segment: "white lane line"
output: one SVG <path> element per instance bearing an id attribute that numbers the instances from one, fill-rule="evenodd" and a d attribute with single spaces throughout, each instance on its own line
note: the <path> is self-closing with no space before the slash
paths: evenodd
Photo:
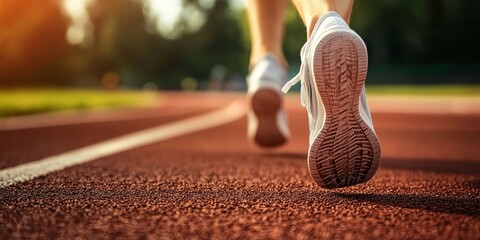
<path id="1" fill-rule="evenodd" d="M 182 120 L 132 133 L 71 151 L 32 162 L 5 169 L 0 171 L 0 188 L 23 182 L 57 171 L 70 167 L 92 161 L 96 159 L 156 142 L 173 138 L 222 125 L 239 119 L 245 115 L 247 110 L 243 101 L 236 101 L 224 108 L 208 113 Z"/>
<path id="2" fill-rule="evenodd" d="M 163 112 L 159 111 L 152 114 L 132 113 L 133 114 L 114 113 L 110 113 L 106 115 L 97 115 L 93 113 L 80 113 L 66 114 L 56 113 L 44 114 L 37 116 L 17 117 L 13 117 L 5 119 L 0 119 L 0 131 L 7 131 L 28 129 L 58 126 L 64 126 L 82 124 L 125 121 L 134 120 L 148 119 L 160 117 L 166 117 L 180 115 L 188 113 L 191 113 L 191 110 L 168 112 Z"/>

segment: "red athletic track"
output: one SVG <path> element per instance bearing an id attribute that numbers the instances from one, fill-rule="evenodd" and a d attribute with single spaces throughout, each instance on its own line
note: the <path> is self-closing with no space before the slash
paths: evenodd
<path id="1" fill-rule="evenodd" d="M 107 238 L 126 239 L 319 239 L 480 239 L 480 114 L 445 115 L 441 114 L 373 113 L 376 130 L 382 143 L 383 157 L 379 170 L 373 179 L 366 184 L 339 190 L 325 190 L 317 187 L 308 174 L 306 165 L 307 137 L 308 132 L 306 113 L 298 105 L 300 101 L 293 96 L 287 102 L 292 138 L 288 145 L 274 152 L 262 152 L 246 141 L 246 118 L 216 128 L 153 144 L 93 161 L 23 183 L 0 189 L 0 239 L 32 238 L 51 239 L 103 239 Z M 183 94 L 164 94 L 162 106 L 148 110 L 144 109 L 137 112 L 185 110 L 182 114 L 146 119 L 5 131 L 0 131 L 0 169 L 40 159 L 142 129 L 174 121 L 222 107 L 242 96 L 230 95 Z"/>

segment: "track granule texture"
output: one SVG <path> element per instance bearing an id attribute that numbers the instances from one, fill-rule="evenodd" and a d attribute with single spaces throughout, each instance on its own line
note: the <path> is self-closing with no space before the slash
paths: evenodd
<path id="1" fill-rule="evenodd" d="M 377 131 L 384 147 L 384 158 L 375 177 L 365 184 L 337 190 L 323 190 L 312 181 L 306 166 L 308 139 L 307 119 L 303 110 L 289 109 L 293 140 L 278 152 L 263 153 L 249 145 L 245 137 L 246 127 L 245 119 L 227 125 L 110 156 L 0 190 L 0 239 L 241 239 L 480 239 L 480 154 L 478 150 L 480 129 L 478 123 L 480 116 L 442 116 L 374 114 Z"/>

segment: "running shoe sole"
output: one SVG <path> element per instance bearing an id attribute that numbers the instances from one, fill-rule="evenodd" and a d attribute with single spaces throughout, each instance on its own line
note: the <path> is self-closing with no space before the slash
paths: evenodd
<path id="1" fill-rule="evenodd" d="M 257 91 L 250 98 L 251 108 L 256 119 L 254 132 L 253 137 L 253 141 L 260 146 L 268 148 L 271 147 L 276 147 L 285 143 L 286 143 L 287 139 L 280 130 L 278 120 L 279 114 L 282 108 L 282 97 L 276 90 L 265 88 L 267 89 L 261 89 Z"/>
<path id="2" fill-rule="evenodd" d="M 325 188 L 337 188 L 350 186 L 368 181 L 376 172 L 380 159 L 381 153 L 379 140 L 374 132 L 360 115 L 359 108 L 360 97 L 366 77 L 368 60 L 367 51 L 362 39 L 354 32 L 347 30 L 342 30 L 329 33 L 321 39 L 314 52 L 314 74 L 316 87 L 323 103 L 325 112 L 325 121 L 322 129 L 316 137 L 309 150 L 308 165 L 311 176 L 319 185 Z"/>

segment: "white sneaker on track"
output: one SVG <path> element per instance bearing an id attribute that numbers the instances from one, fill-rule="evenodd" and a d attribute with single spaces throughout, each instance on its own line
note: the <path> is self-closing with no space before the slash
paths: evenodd
<path id="1" fill-rule="evenodd" d="M 280 65 L 273 54 L 268 54 L 259 60 L 253 67 L 247 79 L 248 88 L 247 97 L 251 106 L 248 115 L 248 138 L 259 146 L 267 148 L 272 147 L 276 147 L 286 143 L 289 137 L 289 130 L 283 106 L 283 100 L 284 96 L 280 88 L 286 83 L 286 71 Z"/>
<path id="2" fill-rule="evenodd" d="M 310 133 L 308 159 L 308 166 L 311 177 L 323 188 L 337 188 L 350 186 L 368 181 L 375 173 L 378 167 L 381 154 L 380 143 L 375 133 L 365 94 L 365 82 L 368 62 L 366 46 L 360 36 L 350 29 L 347 23 L 336 12 L 328 12 L 318 20 L 309 39 L 301 50 L 302 65 L 299 74 L 291 80 L 284 87 L 282 91 L 286 92 L 295 84 L 301 80 L 301 103 L 308 111 Z"/>

